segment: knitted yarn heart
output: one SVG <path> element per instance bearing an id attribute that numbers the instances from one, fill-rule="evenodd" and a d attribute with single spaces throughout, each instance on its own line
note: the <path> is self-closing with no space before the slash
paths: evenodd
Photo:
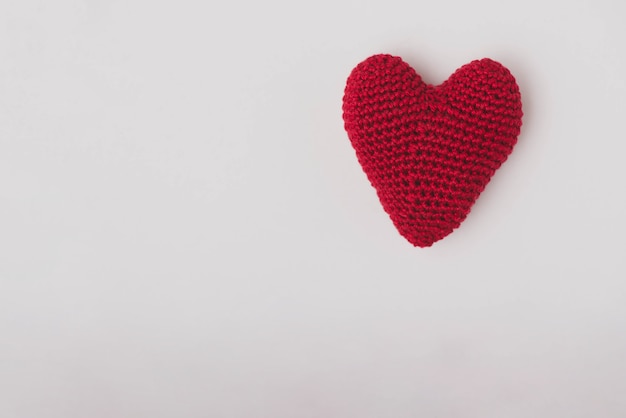
<path id="1" fill-rule="evenodd" d="M 522 109 L 520 91 L 513 76 L 504 66 L 487 58 L 469 63 L 460 68 L 439 86 L 428 85 L 402 58 L 387 55 L 374 55 L 355 67 L 348 78 L 343 101 L 343 116 L 347 133 L 361 165 L 369 180 L 377 192 L 380 202 L 399 232 L 414 246 L 427 247 L 451 233 L 465 219 L 474 203 L 493 175 L 512 151 L 521 129 Z"/>

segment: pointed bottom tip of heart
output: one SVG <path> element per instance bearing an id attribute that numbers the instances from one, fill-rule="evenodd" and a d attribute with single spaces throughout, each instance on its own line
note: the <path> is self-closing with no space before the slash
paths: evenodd
<path id="1" fill-rule="evenodd" d="M 429 242 L 415 242 L 409 241 L 414 247 L 423 248 L 429 248 L 433 246 L 433 244 L 437 241 Z"/>
<path id="2" fill-rule="evenodd" d="M 431 247 L 435 243 L 443 238 L 437 238 L 430 236 L 408 236 L 404 235 L 404 238 L 411 244 L 415 247 L 426 248 Z"/>
<path id="3" fill-rule="evenodd" d="M 415 229 L 409 230 L 404 230 L 397 228 L 398 232 L 412 245 L 415 247 L 424 248 L 432 247 L 436 243 L 442 240 L 452 233 L 458 225 L 456 227 L 443 229 L 429 229 L 416 231 Z"/>

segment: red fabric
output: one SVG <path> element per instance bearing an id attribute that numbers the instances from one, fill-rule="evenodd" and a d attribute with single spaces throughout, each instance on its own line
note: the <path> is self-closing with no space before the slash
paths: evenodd
<path id="1" fill-rule="evenodd" d="M 472 206 L 495 172 L 511 153 L 520 133 L 522 114 L 521 96 L 514 78 L 506 68 L 493 60 L 485 59 L 474 61 L 458 69 L 449 79 L 439 86 L 426 85 L 417 73 L 400 58 L 387 55 L 375 55 L 360 63 L 352 72 L 347 81 L 343 103 L 343 116 L 346 130 L 362 167 L 377 193 L 382 205 L 400 233 L 415 246 L 427 247 L 451 233 L 466 218 Z"/>

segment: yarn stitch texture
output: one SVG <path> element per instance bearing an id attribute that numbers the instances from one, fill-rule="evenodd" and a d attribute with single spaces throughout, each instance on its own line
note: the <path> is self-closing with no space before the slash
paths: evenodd
<path id="1" fill-rule="evenodd" d="M 450 234 L 467 216 L 476 200 L 495 172 L 512 152 L 522 125 L 522 108 L 520 91 L 514 78 L 504 66 L 488 58 L 474 61 L 459 68 L 443 84 L 436 86 L 426 84 L 412 67 L 399 58 L 389 55 L 374 55 L 355 67 L 348 78 L 343 98 L 343 116 L 346 130 L 360 164 L 378 195 L 380 202 L 399 232 L 414 246 L 427 247 Z"/>

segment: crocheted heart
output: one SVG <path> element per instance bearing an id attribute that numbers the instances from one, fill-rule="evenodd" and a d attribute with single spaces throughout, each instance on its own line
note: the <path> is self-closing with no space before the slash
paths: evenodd
<path id="1" fill-rule="evenodd" d="M 493 175 L 512 151 L 521 129 L 522 109 L 519 89 L 512 74 L 498 62 L 488 59 L 474 61 L 460 68 L 443 84 L 436 86 L 426 84 L 414 70 L 400 58 L 387 55 L 375 55 L 360 63 L 352 72 L 348 78 L 343 101 L 343 116 L 347 133 L 362 167 L 372 185 L 376 190 L 383 207 L 400 233 L 415 246 L 427 247 L 451 233 L 465 219 L 474 203 Z"/>

